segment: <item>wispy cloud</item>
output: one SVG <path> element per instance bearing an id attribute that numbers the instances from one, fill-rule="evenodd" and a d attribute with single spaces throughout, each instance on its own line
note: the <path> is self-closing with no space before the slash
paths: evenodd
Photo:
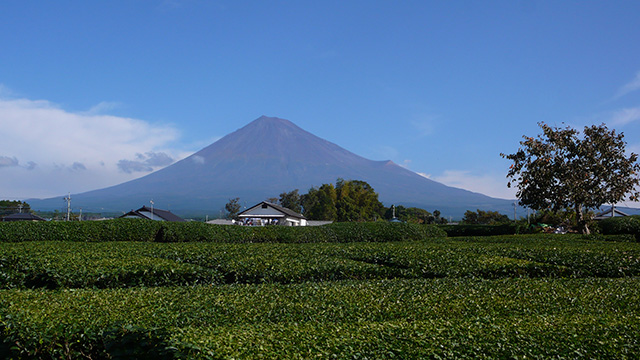
<path id="1" fill-rule="evenodd" d="M 382 160 L 391 160 L 396 159 L 399 155 L 400 154 L 398 150 L 394 147 L 386 145 L 381 145 L 374 149 L 375 154 L 378 158 Z"/>
<path id="2" fill-rule="evenodd" d="M 67 111 L 46 100 L 12 99 L 0 99 L 0 126 L 4 136 L 0 144 L 0 188 L 3 196 L 20 197 L 47 197 L 72 192 L 81 192 L 112 185 L 135 178 L 139 173 L 122 171 L 119 161 L 125 159 L 138 162 L 147 167 L 143 171 L 150 171 L 166 165 L 190 153 L 171 146 L 177 142 L 180 133 L 171 126 L 151 123 L 147 121 L 96 113 L 105 111 L 114 103 L 100 103 L 95 108 L 95 113 L 76 113 Z"/>
<path id="3" fill-rule="evenodd" d="M 635 108 L 629 108 L 623 109 L 616 111 L 612 114 L 610 118 L 610 124 L 618 126 L 623 126 L 635 121 L 640 120 L 640 106 Z"/>
<path id="4" fill-rule="evenodd" d="M 418 135 L 423 136 L 428 136 L 433 134 L 435 130 L 435 124 L 440 117 L 435 115 L 422 115 L 415 119 L 410 122 L 411 125 L 417 133 Z"/>
<path id="5" fill-rule="evenodd" d="M 122 106 L 122 104 L 118 102 L 113 102 L 103 101 L 92 107 L 84 114 L 90 115 L 94 115 L 103 114 L 115 109 L 116 109 Z"/>
<path id="6" fill-rule="evenodd" d="M 9 167 L 18 166 L 19 164 L 19 162 L 17 158 L 16 157 L 0 156 L 0 167 Z"/>
<path id="7" fill-rule="evenodd" d="M 83 164 L 79 162 L 75 162 L 71 165 L 71 169 L 75 171 L 87 170 L 86 166 Z"/>
<path id="8" fill-rule="evenodd" d="M 0 97 L 3 98 L 8 97 L 16 95 L 15 94 L 11 89 L 4 85 L 0 83 Z"/>
<path id="9" fill-rule="evenodd" d="M 615 96 L 614 95 L 614 99 L 617 99 L 622 97 L 630 93 L 640 89 L 640 72 L 639 70 L 636 74 L 635 78 L 626 84 L 619 88 Z"/>
<path id="10" fill-rule="evenodd" d="M 205 158 L 199 155 L 196 155 L 192 157 L 192 161 L 197 164 L 201 165 L 205 163 Z"/>
<path id="11" fill-rule="evenodd" d="M 449 186 L 460 188 L 497 198 L 510 199 L 515 199 L 516 189 L 506 187 L 507 182 L 504 174 L 475 174 L 470 171 L 460 170 L 447 170 L 439 175 L 430 175 L 420 174 L 426 177 Z"/>

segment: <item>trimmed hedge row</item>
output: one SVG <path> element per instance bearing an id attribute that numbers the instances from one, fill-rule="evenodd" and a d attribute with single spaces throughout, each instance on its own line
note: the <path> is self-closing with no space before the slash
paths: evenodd
<path id="1" fill-rule="evenodd" d="M 308 283 L 289 285 L 272 284 L 216 287 L 140 288 L 109 290 L 26 291 L 0 290 L 0 354 L 7 358 L 101 358 L 180 359 L 264 358 L 277 359 L 340 358 L 365 359 L 382 358 L 635 358 L 640 351 L 640 282 L 639 278 L 607 279 L 506 279 L 491 281 L 475 279 L 447 279 Z"/>
<path id="2" fill-rule="evenodd" d="M 640 241 L 640 216 L 627 216 L 625 217 L 614 217 L 602 220 L 598 222 L 598 226 L 602 234 L 609 235 L 619 235 L 630 234 L 635 236 L 636 241 Z"/>
<path id="3" fill-rule="evenodd" d="M 361 242 L 344 244 L 332 243 L 263 243 L 241 244 L 193 242 L 177 243 L 127 242 L 29 242 L 0 244 L 0 288 L 113 288 L 139 286 L 167 286 L 203 284 L 290 283 L 313 281 L 415 278 L 473 277 L 489 279 L 512 277 L 615 277 L 640 276 L 640 243 L 595 241 L 580 235 L 519 235 L 521 236 L 434 239 L 430 241 Z"/>
<path id="4" fill-rule="evenodd" d="M 524 228 L 518 224 L 508 223 L 509 224 L 493 225 L 468 225 L 464 224 L 452 225 L 440 225 L 439 227 L 447 233 L 447 236 L 453 237 L 486 236 L 513 235 L 523 233 L 529 233 L 528 229 Z"/>
<path id="5" fill-rule="evenodd" d="M 114 241 L 181 242 L 193 241 L 229 243 L 274 242 L 297 243 L 328 242 L 379 242 L 413 240 L 422 240 L 432 237 L 443 237 L 447 234 L 436 226 L 409 224 L 398 224 L 385 222 L 363 223 L 337 223 L 316 227 L 292 227 L 274 226 L 256 227 L 213 225 L 196 222 L 174 223 L 132 219 L 117 219 L 105 221 L 66 222 L 0 222 L 0 242 L 43 241 L 82 241 L 99 242 Z"/>

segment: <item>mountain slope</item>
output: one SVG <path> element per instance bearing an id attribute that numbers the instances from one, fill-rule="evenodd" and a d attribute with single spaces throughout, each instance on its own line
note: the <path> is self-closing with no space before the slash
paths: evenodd
<path id="1" fill-rule="evenodd" d="M 114 186 L 71 196 L 75 205 L 87 210 L 124 211 L 147 204 L 152 198 L 158 208 L 168 208 L 177 213 L 196 213 L 217 215 L 229 198 L 240 197 L 243 205 L 248 206 L 271 197 L 277 197 L 280 193 L 297 189 L 303 194 L 312 186 L 335 182 L 337 178 L 368 181 L 378 193 L 384 205 L 399 204 L 422 207 L 428 210 L 439 209 L 444 215 L 458 217 L 467 209 L 483 209 L 507 211 L 510 205 L 510 201 L 491 198 L 484 195 L 450 187 L 423 177 L 390 161 L 372 161 L 359 156 L 303 130 L 288 120 L 263 116 L 192 155 L 172 165 L 143 177 Z M 33 208 L 46 208 L 51 201 L 33 201 Z M 59 208 L 60 200 L 56 197 L 54 206 Z"/>

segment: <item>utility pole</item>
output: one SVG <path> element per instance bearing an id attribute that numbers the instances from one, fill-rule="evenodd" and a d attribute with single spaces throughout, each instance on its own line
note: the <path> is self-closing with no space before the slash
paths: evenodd
<path id="1" fill-rule="evenodd" d="M 152 200 L 150 200 L 151 208 L 151 217 L 152 221 L 154 217 L 153 205 L 154 207 L 154 201 Z"/>
<path id="2" fill-rule="evenodd" d="M 67 203 L 67 210 L 66 221 L 70 221 L 70 207 L 71 199 L 70 192 L 67 197 L 64 198 L 64 199 Z"/>
<path id="3" fill-rule="evenodd" d="M 517 208 L 517 203 L 514 202 L 513 204 L 514 208 L 514 222 L 518 221 L 517 220 L 516 210 Z"/>

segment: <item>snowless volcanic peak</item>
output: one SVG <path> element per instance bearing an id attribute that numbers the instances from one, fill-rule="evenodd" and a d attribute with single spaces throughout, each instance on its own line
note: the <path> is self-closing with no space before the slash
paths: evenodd
<path id="1" fill-rule="evenodd" d="M 378 193 L 380 200 L 388 206 L 392 204 L 421 207 L 430 210 L 439 209 L 443 214 L 460 215 L 469 209 L 509 210 L 511 202 L 456 188 L 449 187 L 421 176 L 390 161 L 372 161 L 357 155 L 335 144 L 309 133 L 288 120 L 272 117 L 263 116 L 190 156 L 167 167 L 140 178 L 107 188 L 74 195 L 74 203 L 86 209 L 99 209 L 103 211 L 125 211 L 145 205 L 151 200 L 160 207 L 169 208 L 177 213 L 218 214 L 231 198 L 239 197 L 245 207 L 270 198 L 278 197 L 281 193 L 299 189 L 300 193 L 306 193 L 309 188 L 327 183 L 334 183 L 338 179 L 367 181 Z M 30 202 L 33 208 L 45 209 L 58 207 L 60 200 L 56 198 Z"/>
<path id="2" fill-rule="evenodd" d="M 241 159 L 252 158 L 256 159 L 273 158 L 285 162 L 289 161 L 311 163 L 320 163 L 330 161 L 359 161 L 364 159 L 332 143 L 318 137 L 300 128 L 290 121 L 274 117 L 262 116 L 240 129 L 228 135 L 194 155 L 216 161 L 212 158 Z"/>

